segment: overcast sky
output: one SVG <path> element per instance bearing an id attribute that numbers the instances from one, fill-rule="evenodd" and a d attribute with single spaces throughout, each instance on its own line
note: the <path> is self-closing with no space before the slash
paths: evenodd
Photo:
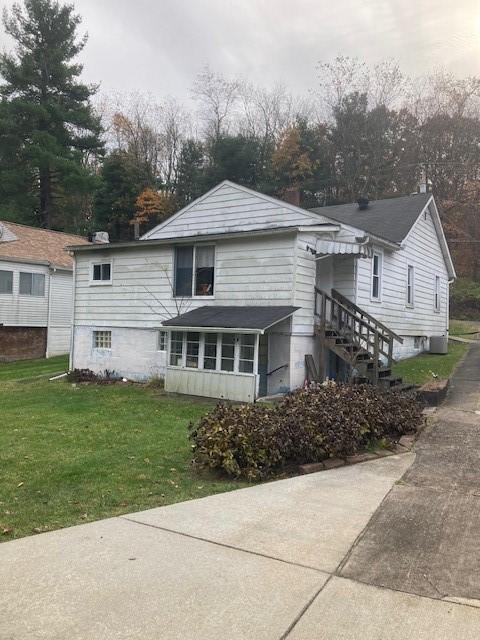
<path id="1" fill-rule="evenodd" d="M 187 99 L 194 77 L 205 64 L 229 76 L 241 76 L 265 87 L 281 82 L 295 93 L 305 93 L 316 85 L 316 63 L 320 60 L 329 60 L 339 54 L 360 57 L 371 63 L 390 57 L 398 61 L 405 72 L 416 76 L 441 67 L 462 75 L 480 75 L 480 0 L 75 0 L 76 11 L 83 17 L 82 29 L 89 33 L 89 41 L 82 55 L 85 80 L 101 83 L 103 91 L 115 90 L 148 92 L 157 96 L 174 95 L 182 100 Z M 0 32 L 2 47 L 10 47 L 4 33 Z M 11 6 L 11 0 L 0 0 L 0 5 Z"/>

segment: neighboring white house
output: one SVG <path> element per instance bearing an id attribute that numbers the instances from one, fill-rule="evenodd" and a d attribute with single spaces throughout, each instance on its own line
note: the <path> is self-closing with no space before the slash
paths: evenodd
<path id="1" fill-rule="evenodd" d="M 307 210 L 225 181 L 142 237 L 139 241 L 110 244 L 72 247 L 76 263 L 72 368 L 89 368 L 99 373 L 108 369 L 134 380 L 164 375 L 167 390 L 206 396 L 246 400 L 295 388 L 305 384 L 307 359 L 324 375 L 341 375 L 340 361 L 354 354 L 361 362 L 359 378 L 371 374 L 389 376 L 390 371 L 377 372 L 379 357 L 391 365 L 391 356 L 406 357 L 428 348 L 429 338 L 448 334 L 449 281 L 456 277 L 432 194 L 419 194 L 359 205 L 344 205 Z"/>
<path id="2" fill-rule="evenodd" d="M 0 361 L 49 356 L 68 353 L 70 348 L 73 288 L 73 259 L 64 249 L 69 244 L 88 244 L 87 240 L 79 236 L 0 221 Z"/>

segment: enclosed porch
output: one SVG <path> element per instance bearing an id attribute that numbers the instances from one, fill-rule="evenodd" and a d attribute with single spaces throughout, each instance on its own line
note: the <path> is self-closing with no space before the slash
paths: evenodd
<path id="1" fill-rule="evenodd" d="M 165 387 L 168 392 L 247 402 L 252 402 L 263 396 L 288 391 L 290 387 L 290 333 L 291 317 L 298 307 L 288 306 L 204 306 L 163 322 L 163 326 L 169 333 Z"/>

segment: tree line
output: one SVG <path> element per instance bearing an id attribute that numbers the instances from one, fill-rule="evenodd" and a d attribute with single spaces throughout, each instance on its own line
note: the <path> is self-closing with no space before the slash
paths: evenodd
<path id="1" fill-rule="evenodd" d="M 386 61 L 371 67 L 357 59 L 342 57 L 317 64 L 314 87 L 306 96 L 293 96 L 284 86 L 258 87 L 245 80 L 228 78 L 205 67 L 193 82 L 189 108 L 170 96 L 160 100 L 148 95 L 103 95 L 98 87 L 83 84 L 78 57 L 88 40 L 80 32 L 81 19 L 73 7 L 53 0 L 25 0 L 4 13 L 4 28 L 14 41 L 13 51 L 0 54 L 0 218 L 82 234 L 94 230 L 108 230 L 113 240 L 131 239 L 136 225 L 143 232 L 226 178 L 282 199 L 290 189 L 299 190 L 301 206 L 310 207 L 355 201 L 360 195 L 373 199 L 415 193 L 421 180 L 433 191 L 440 205 L 447 233 L 460 273 L 480 280 L 480 199 L 480 78 L 459 78 L 443 72 L 420 78 L 407 78 L 395 62 Z"/>

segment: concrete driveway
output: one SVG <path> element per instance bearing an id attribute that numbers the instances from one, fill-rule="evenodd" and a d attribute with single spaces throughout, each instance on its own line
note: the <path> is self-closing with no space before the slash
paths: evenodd
<path id="1" fill-rule="evenodd" d="M 276 482 L 211 497 L 52 532 L 0 545 L 0 640 L 120 640 L 127 639 L 238 640 L 326 639 L 371 640 L 471 640 L 480 638 L 479 566 L 476 546 L 478 463 L 473 452 L 480 429 L 479 402 L 476 361 L 470 359 L 462 372 L 470 379 L 457 378 L 439 421 L 419 440 L 417 459 L 410 453 L 352 466 Z M 476 350 L 468 358 L 480 357 Z"/>

